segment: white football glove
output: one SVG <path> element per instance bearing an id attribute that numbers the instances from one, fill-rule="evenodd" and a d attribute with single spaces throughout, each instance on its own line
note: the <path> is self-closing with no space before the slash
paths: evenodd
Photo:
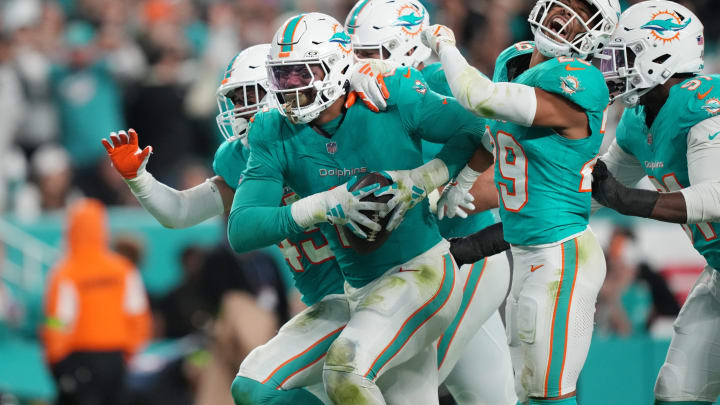
<path id="1" fill-rule="evenodd" d="M 472 210 L 476 207 L 471 203 L 474 201 L 474 197 L 466 190 L 464 190 L 458 186 L 457 182 L 451 182 L 444 189 L 437 203 L 437 216 L 440 221 L 446 216 L 449 218 L 453 218 L 456 216 L 467 219 L 468 213 L 462 209 L 468 210 Z"/>
<path id="2" fill-rule="evenodd" d="M 380 189 L 374 194 L 377 196 L 388 195 L 392 195 L 391 200 L 386 204 L 387 206 L 385 210 L 381 212 L 381 217 L 385 217 L 388 213 L 393 212 L 391 217 L 386 227 L 387 231 L 392 231 L 398 227 L 404 218 L 405 214 L 423 200 L 426 196 L 440 185 L 447 181 L 448 173 L 447 166 L 439 159 L 433 159 L 433 160 L 418 168 L 411 170 L 405 170 L 381 172 L 381 174 L 393 181 L 393 184 Z"/>
<path id="3" fill-rule="evenodd" d="M 384 203 L 360 201 L 361 199 L 377 191 L 380 187 L 379 182 L 354 191 L 349 190 L 357 182 L 357 178 L 353 177 L 349 182 L 324 192 L 317 193 L 296 202 L 291 206 L 291 213 L 296 222 L 304 228 L 309 228 L 321 222 L 328 222 L 334 225 L 345 225 L 358 237 L 366 239 L 368 235 L 357 225 L 360 224 L 374 231 L 379 231 L 382 227 L 359 211 L 384 211 L 385 207 Z"/>
<path id="4" fill-rule="evenodd" d="M 453 31 L 449 28 L 443 25 L 436 24 L 428 27 L 423 30 L 421 34 L 421 39 L 424 45 L 428 46 L 430 48 L 437 54 L 439 54 L 441 44 L 447 44 L 454 47 L 456 43 L 455 37 Z"/>
<path id="5" fill-rule="evenodd" d="M 457 216 L 463 218 L 467 218 L 468 214 L 465 210 L 474 210 L 475 207 L 473 203 L 474 197 L 470 194 L 470 190 L 480 174 L 466 165 L 460 172 L 455 180 L 447 185 L 443 191 L 437 204 L 437 216 L 440 221 L 446 216 L 451 219 Z"/>
<path id="6" fill-rule="evenodd" d="M 371 111 L 376 112 L 386 109 L 387 105 L 386 100 L 390 95 L 385 84 L 383 75 L 388 73 L 401 65 L 387 61 L 371 59 L 362 59 L 353 65 L 350 80 L 350 85 L 352 92 L 349 96 L 345 106 L 348 108 L 355 102 L 355 97 L 360 98 L 363 102 Z"/>

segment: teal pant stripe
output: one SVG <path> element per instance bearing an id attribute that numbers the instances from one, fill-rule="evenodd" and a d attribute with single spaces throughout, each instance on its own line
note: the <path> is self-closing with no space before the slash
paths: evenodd
<path id="1" fill-rule="evenodd" d="M 448 253 L 444 257 L 444 272 L 442 282 L 434 297 L 428 301 L 408 318 L 392 340 L 375 360 L 370 369 L 366 372 L 365 377 L 371 380 L 375 379 L 379 372 L 405 345 L 416 331 L 421 327 L 444 306 L 451 295 L 455 281 L 454 263 Z"/>
<path id="2" fill-rule="evenodd" d="M 487 264 L 487 257 L 479 262 L 473 264 L 470 270 L 470 273 L 463 289 L 463 296 L 460 308 L 458 312 L 450 325 L 445 331 L 438 342 L 437 349 L 437 362 L 439 369 L 442 365 L 455 335 L 473 299 L 478 285 Z"/>
<path id="3" fill-rule="evenodd" d="M 550 353 L 545 385 L 545 397 L 554 397 L 560 395 L 562 376 L 566 354 L 567 336 L 567 330 L 569 318 L 569 314 L 572 303 L 571 299 L 577 273 L 577 239 L 576 238 L 562 244 L 561 247 L 563 259 L 563 265 L 561 277 L 555 299 L 554 310 L 554 315 L 552 325 L 552 334 L 550 344 Z"/>
<path id="4" fill-rule="evenodd" d="M 278 390 L 251 379 L 245 377 L 237 376 L 232 384 L 231 392 L 235 405 L 284 405 L 291 404 L 314 405 L 325 405 L 322 401 L 305 389 L 299 388 L 287 390 Z"/>
<path id="5" fill-rule="evenodd" d="M 575 396 L 567 398 L 558 400 L 544 400 L 530 398 L 528 402 L 529 405 L 577 405 L 577 401 Z"/>
<path id="6" fill-rule="evenodd" d="M 269 377 L 262 383 L 275 389 L 281 387 L 290 377 L 306 368 L 321 359 L 327 352 L 330 346 L 340 334 L 344 328 L 343 326 L 325 336 L 316 342 L 304 351 L 283 364 L 271 373 Z"/>

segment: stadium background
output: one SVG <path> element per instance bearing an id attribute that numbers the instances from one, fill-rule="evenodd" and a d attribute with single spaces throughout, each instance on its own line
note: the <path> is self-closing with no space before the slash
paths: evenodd
<path id="1" fill-rule="evenodd" d="M 248 293 L 280 323 L 302 307 L 289 284 L 284 262 L 276 249 L 235 257 L 228 254 L 223 220 L 217 219 L 187 230 L 165 230 L 143 211 L 108 161 L 99 140 L 114 130 L 131 127 L 138 131 L 141 143 L 156 148 L 147 169 L 163 182 L 183 190 L 211 176 L 209 169 L 214 150 L 223 139 L 215 127 L 215 91 L 227 62 L 242 48 L 267 41 L 285 18 L 299 12 L 322 11 L 342 21 L 354 3 L 349 0 L 0 0 L 0 235 L 0 403 L 49 403 L 57 392 L 44 363 L 38 328 L 43 322 L 43 298 L 47 273 L 64 250 L 65 208 L 82 196 L 98 198 L 109 206 L 112 246 L 138 264 L 151 302 L 154 323 L 153 342 L 131 363 L 129 382 L 137 403 L 192 404 L 204 369 L 211 360 L 215 321 L 223 296 L 239 289 Z M 651 404 L 653 381 L 665 355 L 675 315 L 705 261 L 692 249 L 679 226 L 623 218 L 604 210 L 591 223 L 606 247 L 609 273 L 599 299 L 594 343 L 579 385 L 580 404 Z M 526 0 L 424 0 L 433 21 L 454 28 L 463 50 L 478 69 L 491 74 L 496 56 L 509 44 L 532 37 L 525 21 L 533 2 Z M 719 15 L 720 7 L 714 0 L 681 1 L 705 19 L 707 72 L 718 72 L 720 27 L 709 18 Z M 148 380 L 163 391 L 148 394 Z M 218 255 L 233 258 L 225 261 L 214 260 Z M 614 106 L 615 123 L 621 110 Z"/>

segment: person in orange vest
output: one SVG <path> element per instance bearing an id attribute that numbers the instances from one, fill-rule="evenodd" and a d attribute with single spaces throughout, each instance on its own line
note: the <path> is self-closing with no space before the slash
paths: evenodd
<path id="1" fill-rule="evenodd" d="M 46 321 L 42 333 L 48 362 L 58 385 L 58 405 L 72 404 L 77 405 L 112 405 L 117 403 L 123 395 L 123 382 L 125 378 L 125 362 L 147 342 L 151 333 L 151 320 L 145 289 L 139 272 L 129 261 L 109 249 L 105 207 L 97 200 L 83 199 L 72 205 L 69 211 L 66 240 L 67 252 L 50 274 L 45 304 Z"/>

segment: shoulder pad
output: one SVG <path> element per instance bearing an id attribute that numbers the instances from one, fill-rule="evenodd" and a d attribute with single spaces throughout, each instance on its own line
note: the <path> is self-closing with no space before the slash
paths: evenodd
<path id="1" fill-rule="evenodd" d="M 533 41 L 523 41 L 514 44 L 504 50 L 497 58 L 493 77 L 493 81 L 500 82 L 504 82 L 508 81 L 507 66 L 511 60 L 519 56 L 530 54 L 534 51 L 535 45 Z"/>
<path id="2" fill-rule="evenodd" d="M 388 101 L 388 105 L 396 105 L 400 102 L 407 101 L 419 96 L 424 96 L 428 89 L 428 85 L 422 73 L 415 69 L 410 67 L 400 67 L 384 75 L 386 85 L 390 94 Z"/>
<path id="3" fill-rule="evenodd" d="M 535 86 L 549 92 L 563 96 L 587 111 L 603 111 L 609 103 L 609 92 L 602 73 L 589 62 L 575 58 L 561 57 L 545 62 L 535 68 L 540 69 Z"/>

